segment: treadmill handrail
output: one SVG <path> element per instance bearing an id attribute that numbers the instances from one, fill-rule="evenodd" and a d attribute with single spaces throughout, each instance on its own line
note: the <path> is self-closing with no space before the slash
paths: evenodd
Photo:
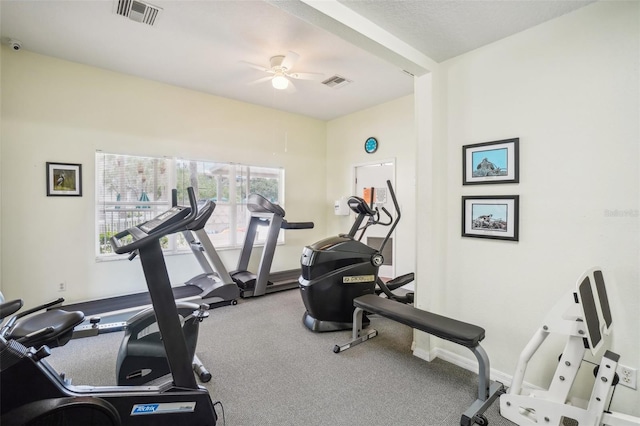
<path id="1" fill-rule="evenodd" d="M 188 186 L 187 190 L 190 204 L 190 211 L 187 216 L 172 225 L 161 228 L 148 234 L 143 231 L 137 226 L 122 231 L 111 237 L 110 241 L 115 253 L 119 254 L 130 253 L 143 247 L 157 240 L 163 236 L 177 231 L 191 223 L 197 217 L 197 202 L 193 188 Z M 122 244 L 120 240 L 129 235 L 131 235 L 139 238 L 128 244 Z"/>
<path id="2" fill-rule="evenodd" d="M 313 229 L 314 227 L 314 222 L 289 222 L 285 220 L 283 220 L 280 227 L 282 229 L 292 230 L 299 229 Z"/>

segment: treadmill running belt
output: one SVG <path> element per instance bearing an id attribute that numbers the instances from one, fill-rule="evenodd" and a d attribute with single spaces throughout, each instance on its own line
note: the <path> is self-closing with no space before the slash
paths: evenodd
<path id="1" fill-rule="evenodd" d="M 151 305 L 151 299 L 148 292 L 144 292 L 133 294 L 95 300 L 73 304 L 63 305 L 64 310 L 75 310 L 82 311 L 86 317 L 140 306 Z M 202 291 L 199 287 L 192 285 L 172 288 L 175 300 L 199 295 Z"/>

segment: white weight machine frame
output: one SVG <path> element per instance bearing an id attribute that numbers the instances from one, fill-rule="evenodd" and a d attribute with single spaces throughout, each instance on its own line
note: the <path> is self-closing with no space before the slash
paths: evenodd
<path id="1" fill-rule="evenodd" d="M 585 272 L 577 282 L 577 289 L 556 304 L 546 317 L 542 327 L 537 331 L 521 353 L 511 386 L 508 392 L 500 397 L 500 412 L 502 416 L 520 426 L 529 425 L 562 426 L 564 417 L 577 421 L 579 426 L 630 426 L 640 425 L 640 418 L 605 410 L 612 396 L 615 374 L 620 356 L 608 350 L 604 354 L 598 367 L 592 393 L 588 401 L 577 398 L 569 398 L 569 393 L 573 385 L 587 348 L 595 355 L 603 345 L 605 335 L 609 334 L 612 326 L 612 318 L 601 268 L 591 268 Z M 550 333 L 564 334 L 569 336 L 556 370 L 548 389 L 529 389 L 522 386 L 528 363 Z"/>

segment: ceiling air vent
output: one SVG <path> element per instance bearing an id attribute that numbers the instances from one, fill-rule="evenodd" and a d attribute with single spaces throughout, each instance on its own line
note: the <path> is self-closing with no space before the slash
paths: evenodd
<path id="1" fill-rule="evenodd" d="M 332 88 L 339 88 L 348 84 L 352 82 L 352 81 L 338 75 L 335 75 L 323 81 L 322 84 Z"/>
<path id="2" fill-rule="evenodd" d="M 128 18 L 134 21 L 146 24 L 152 26 L 155 24 L 156 20 L 162 9 L 156 6 L 146 3 L 134 0 L 117 0 L 116 9 L 117 14 Z"/>

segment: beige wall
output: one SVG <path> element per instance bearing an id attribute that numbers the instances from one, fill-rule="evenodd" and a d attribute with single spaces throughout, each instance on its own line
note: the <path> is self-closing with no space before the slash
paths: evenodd
<path id="1" fill-rule="evenodd" d="M 284 167 L 286 171 L 285 204 L 288 220 L 315 221 L 315 230 L 288 232 L 286 245 L 277 247 L 274 270 L 298 267 L 301 248 L 325 235 L 324 195 L 326 185 L 325 156 L 326 122 L 157 83 L 23 51 L 16 53 L 3 48 L 2 65 L 2 202 L 4 207 L 2 213 L 2 290 L 7 297 L 22 297 L 28 305 L 60 296 L 72 301 L 144 290 L 144 281 L 138 261 L 95 262 L 94 158 L 96 150 L 114 153 L 167 156 L 258 165 Z M 83 197 L 45 197 L 45 164 L 48 160 L 83 164 Z M 199 267 L 191 254 L 168 256 L 168 267 L 174 283 L 182 282 L 199 272 Z M 236 250 L 221 253 L 230 269 L 237 263 L 238 254 Z M 57 283 L 65 281 L 68 291 L 58 294 Z"/>
<path id="2" fill-rule="evenodd" d="M 437 210 L 445 238 L 436 248 L 422 247 L 418 253 L 418 305 L 486 328 L 485 346 L 496 374 L 511 376 L 521 350 L 557 300 L 573 288 L 582 271 L 599 264 L 606 271 L 615 324 L 610 348 L 622 356 L 621 363 L 640 368 L 640 221 L 639 128 L 640 58 L 639 7 L 638 2 L 600 2 L 446 62 L 440 70 L 444 76 L 434 83 L 442 93 L 435 106 L 444 109 L 447 115 L 434 122 L 439 136 L 430 150 L 422 150 L 418 168 L 431 168 L 444 159 L 447 166 L 440 174 L 419 182 L 419 186 L 434 183 L 440 187 Z M 461 195 L 520 194 L 520 242 L 505 242 L 461 237 Z M 462 186 L 462 145 L 514 137 L 520 137 L 520 184 Z M 526 381 L 545 386 L 556 364 L 563 342 L 553 340 L 540 359 L 535 360 Z M 464 348 L 431 339 L 431 346 L 419 340 L 416 353 L 433 352 L 462 365 L 474 357 Z M 638 391 L 618 387 L 613 408 L 639 416 Z M 436 279 L 420 261 L 431 250 L 444 252 L 443 279 Z M 442 236 L 433 228 L 424 236 L 438 241 Z M 441 158 L 430 158 L 426 153 L 441 152 Z"/>

